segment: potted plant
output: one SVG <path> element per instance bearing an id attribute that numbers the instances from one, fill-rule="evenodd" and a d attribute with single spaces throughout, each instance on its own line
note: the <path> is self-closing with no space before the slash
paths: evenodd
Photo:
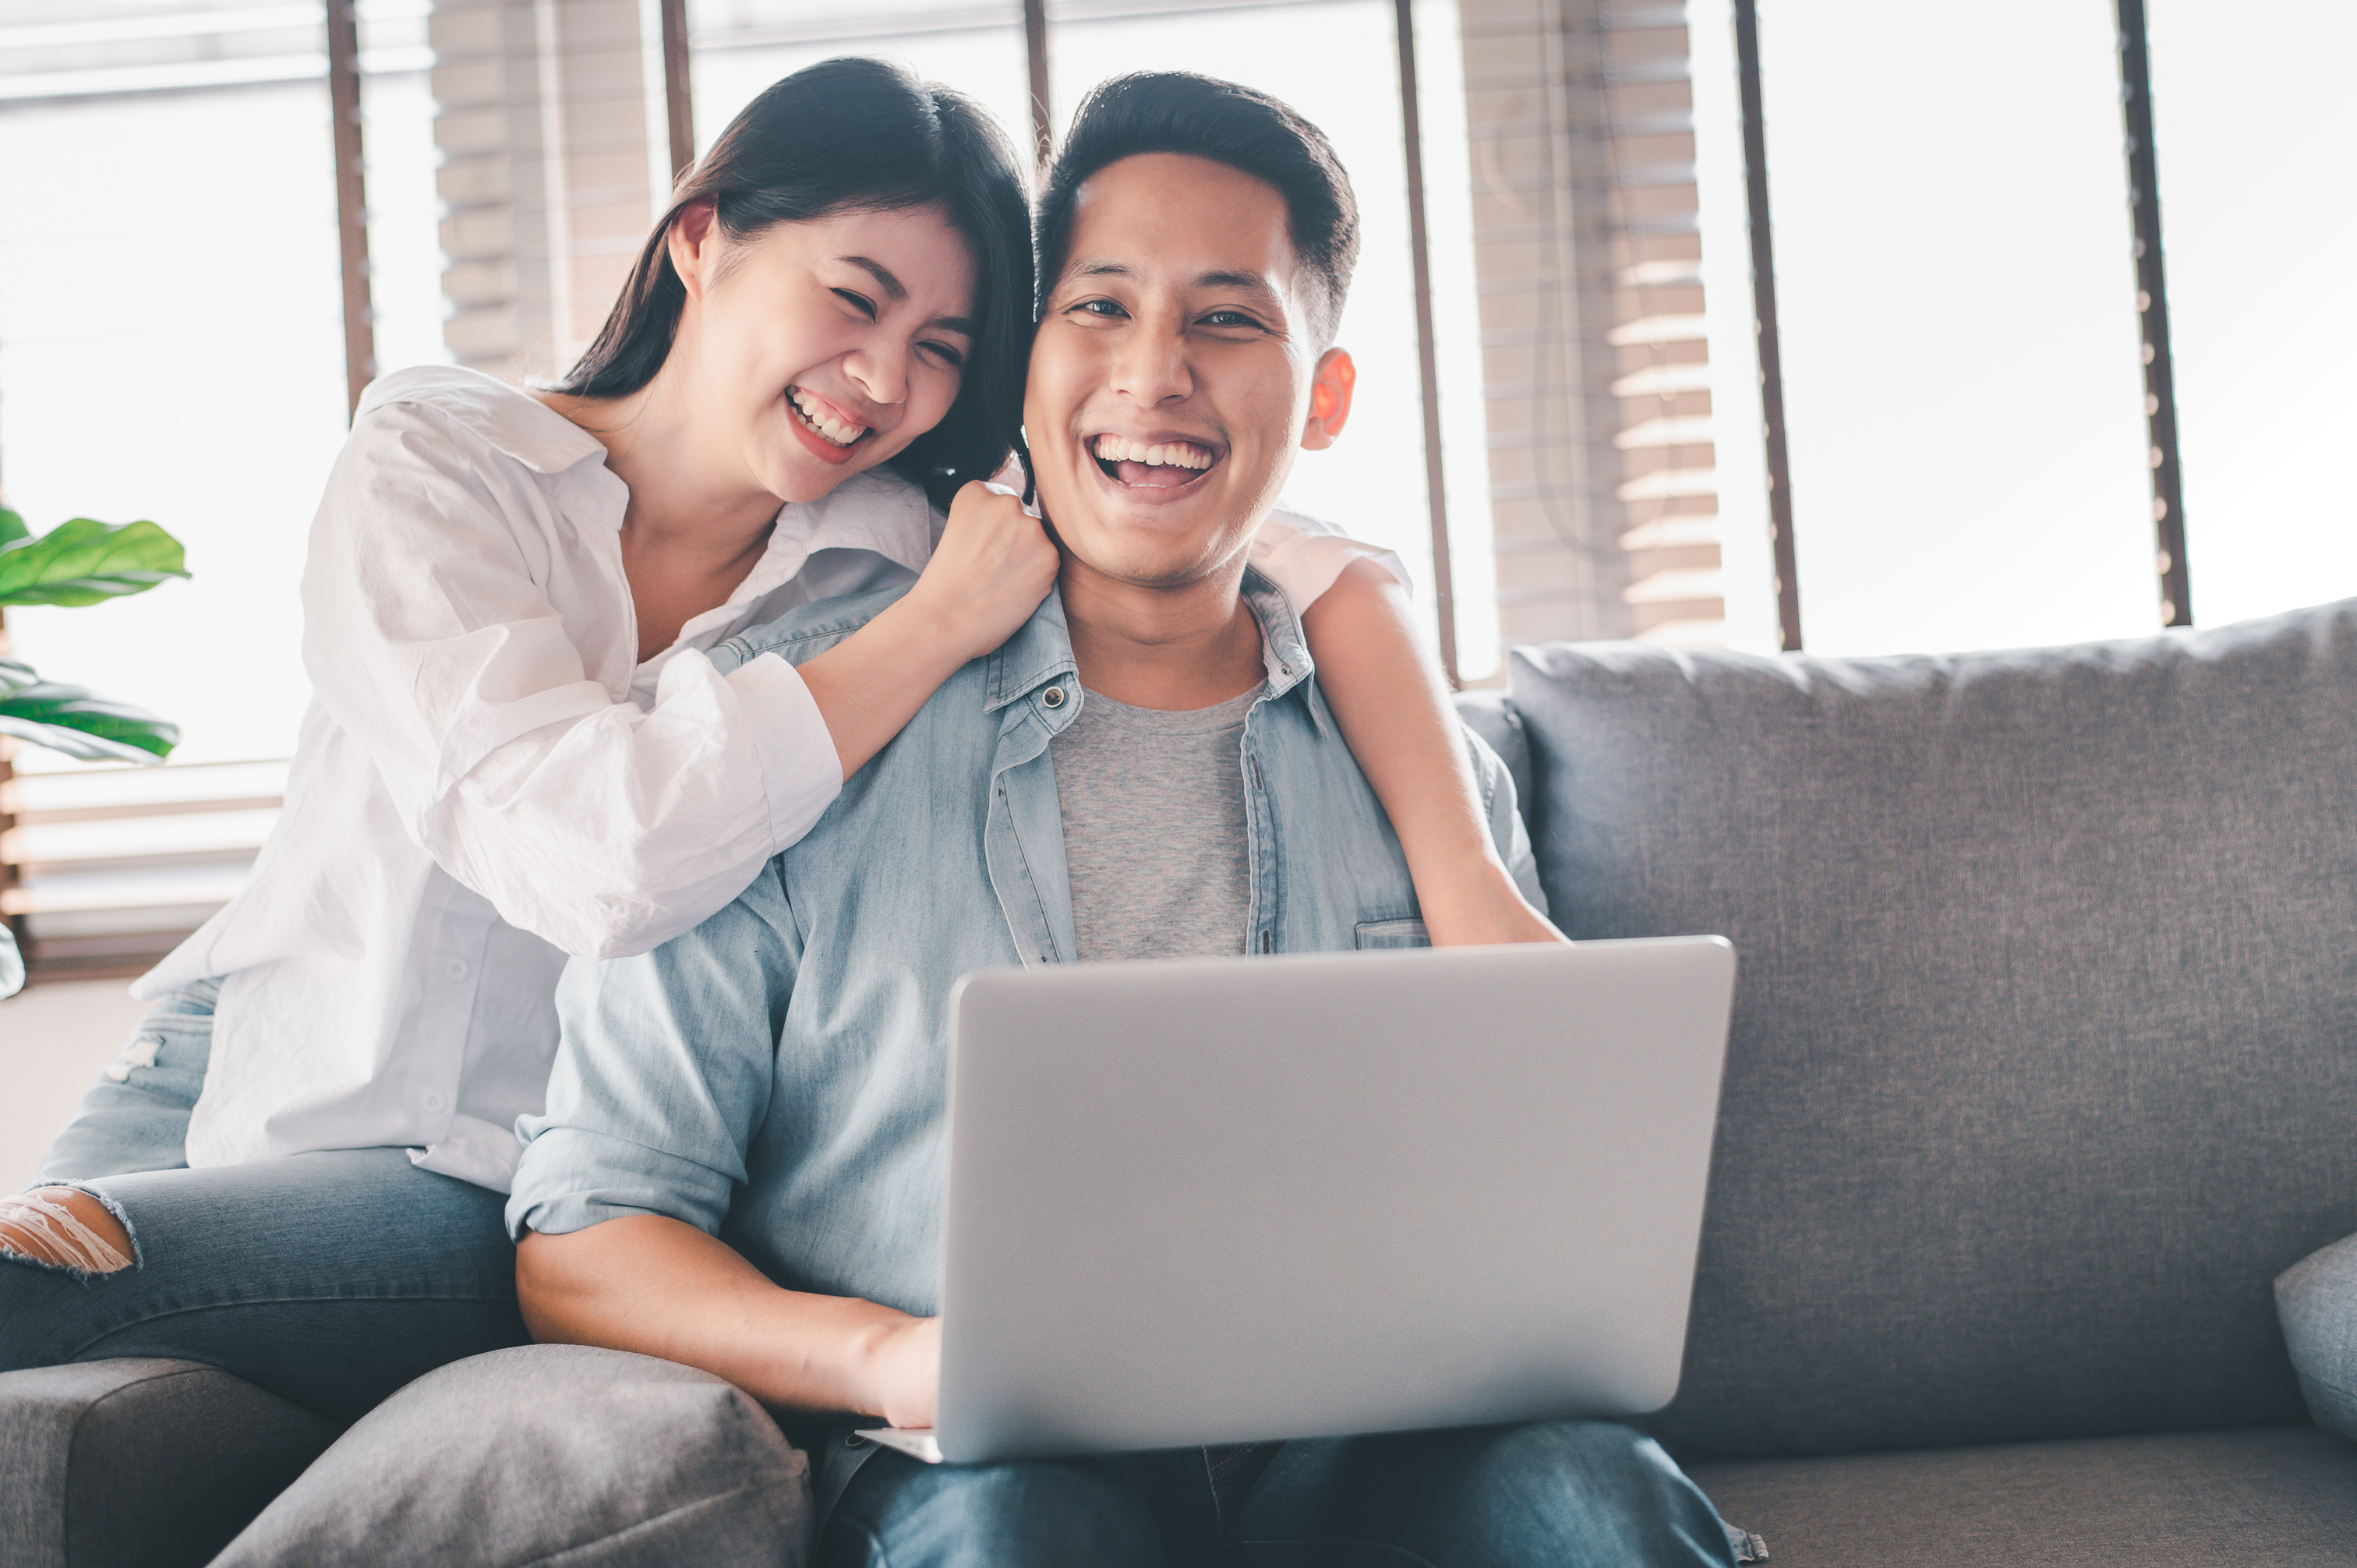
<path id="1" fill-rule="evenodd" d="M 18 513 L 0 506 L 0 613 L 8 606 L 82 607 L 145 591 L 171 577 L 188 577 L 181 543 L 151 521 L 113 525 L 79 517 L 35 537 Z M 79 759 L 159 764 L 178 743 L 178 726 L 143 710 L 96 696 L 85 688 L 45 680 L 27 662 L 7 654 L 0 639 L 0 736 L 38 745 Z M 24 980 L 23 964 L 11 926 L 0 920 L 0 998 L 15 993 Z M 4 740 L 0 740 L 0 784 L 10 777 Z"/>

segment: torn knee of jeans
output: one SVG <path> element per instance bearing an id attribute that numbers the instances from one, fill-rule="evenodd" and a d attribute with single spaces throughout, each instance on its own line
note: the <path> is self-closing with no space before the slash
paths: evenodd
<path id="1" fill-rule="evenodd" d="M 135 1248 L 124 1222 L 102 1196 L 64 1188 L 48 1188 L 0 1198 L 0 1258 L 59 1269 L 79 1277 L 115 1273 L 134 1266 Z M 104 1208 L 94 1222 L 70 1206 L 71 1197 L 83 1197 Z"/>

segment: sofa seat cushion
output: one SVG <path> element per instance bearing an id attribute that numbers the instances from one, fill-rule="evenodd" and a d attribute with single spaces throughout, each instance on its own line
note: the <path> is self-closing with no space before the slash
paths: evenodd
<path id="1" fill-rule="evenodd" d="M 2130 1563 L 2141 1568 L 2309 1568 L 2357 1555 L 2357 1444 L 2309 1426 L 2286 1426 L 1815 1458 L 1727 1462 L 1689 1466 L 1692 1475 L 1720 1509 L 1765 1539 L 1773 1568 L 1898 1568 L 1917 1563 L 1949 1568 L 2084 1568 Z"/>
<path id="2" fill-rule="evenodd" d="M 507 1568 L 561 1563 L 565 1568 L 662 1568 L 673 1564 L 792 1567 L 805 1561 L 812 1529 L 807 1461 L 750 1396 L 709 1373 L 652 1358 L 585 1347 L 543 1345 L 494 1351 L 453 1363 L 410 1382 L 359 1422 L 216 1558 L 212 1568 L 255 1568 L 281 1564 L 367 1564 L 371 1568 Z"/>
<path id="3" fill-rule="evenodd" d="M 0 1373 L 0 1563 L 11 1568 L 178 1568 L 204 1563 L 337 1436 L 339 1425 L 212 1367 L 178 1360 L 126 1358 Z"/>

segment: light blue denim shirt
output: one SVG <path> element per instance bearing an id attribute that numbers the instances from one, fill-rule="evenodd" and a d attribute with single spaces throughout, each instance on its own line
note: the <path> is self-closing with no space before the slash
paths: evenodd
<path id="1" fill-rule="evenodd" d="M 738 898 L 694 929 L 640 957 L 572 963 L 558 989 L 563 1034 L 544 1113 L 518 1122 L 525 1149 L 507 1215 L 512 1231 L 570 1232 L 624 1214 L 670 1215 L 722 1238 L 780 1285 L 866 1299 L 924 1316 L 936 1311 L 943 1192 L 949 1001 L 955 980 L 974 971 L 1071 961 L 1077 952 L 1050 742 L 1083 705 L 1060 596 L 1052 595 L 1006 644 L 953 674 L 901 734 L 853 778 L 810 833 L 770 863 Z M 1413 885 L 1394 832 L 1319 695 L 1297 619 L 1273 585 L 1248 573 L 1243 596 L 1263 628 L 1267 683 L 1247 716 L 1239 759 L 1250 848 L 1249 951 L 1275 953 L 1422 944 Z M 720 646 L 721 669 L 771 650 L 799 664 L 857 629 L 903 590 L 809 605 Z M 1504 765 L 1468 736 L 1496 843 L 1528 897 L 1542 898 Z"/>

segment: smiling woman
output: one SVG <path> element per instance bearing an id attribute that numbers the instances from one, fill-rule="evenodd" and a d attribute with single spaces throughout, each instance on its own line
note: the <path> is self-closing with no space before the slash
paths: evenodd
<path id="1" fill-rule="evenodd" d="M 881 63 L 843 59 L 802 72 L 764 92 L 721 138 L 651 237 L 603 334 L 557 392 L 531 393 L 472 371 L 431 366 L 380 378 L 362 399 L 316 519 L 303 583 L 304 665 L 315 686 L 282 814 L 246 890 L 135 988 L 157 1007 L 43 1161 L 44 1193 L 0 1202 L 0 1368 L 167 1347 L 250 1374 L 305 1403 L 351 1412 L 438 1361 L 522 1337 L 498 1197 L 514 1164 L 514 1117 L 540 1104 L 556 1035 L 553 991 L 567 955 L 640 950 L 698 923 L 823 812 L 843 782 L 948 675 L 1029 615 L 1049 586 L 1056 558 L 1037 521 L 973 481 L 1002 464 L 1015 433 L 1030 292 L 1028 210 L 1005 139 L 971 103 Z M 892 613 L 802 672 L 772 657 L 722 671 L 708 650 L 746 627 L 830 593 L 904 585 Z M 108 1274 L 105 1331 L 93 1332 L 81 1289 L 62 1271 Z M 280 1355 L 290 1339 L 336 1348 L 315 1359 Z M 337 1214 L 364 1226 L 370 1246 L 346 1245 Z M 268 1213 L 298 1220 L 269 1240 Z"/>

